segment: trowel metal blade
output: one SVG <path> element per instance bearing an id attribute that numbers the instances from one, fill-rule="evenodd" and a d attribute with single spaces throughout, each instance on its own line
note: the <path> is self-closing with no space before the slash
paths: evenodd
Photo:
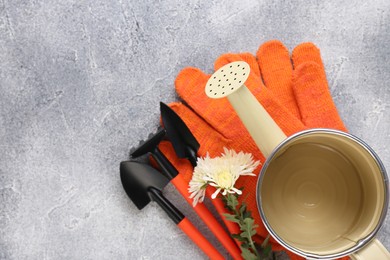
<path id="1" fill-rule="evenodd" d="M 149 165 L 137 162 L 129 161 L 125 161 L 120 163 L 120 175 L 123 187 L 129 197 L 137 207 L 140 211 L 143 208 L 151 201 L 151 197 L 149 195 L 149 189 L 152 188 L 162 191 L 162 190 L 169 182 L 168 178 L 167 178 L 155 169 Z"/>
<path id="2" fill-rule="evenodd" d="M 161 102 L 160 103 L 160 109 L 163 123 L 166 130 L 167 135 L 173 146 L 178 157 L 183 158 L 188 158 L 193 156 L 193 154 L 196 154 L 199 149 L 200 145 L 185 123 L 183 121 L 169 106 Z M 193 151 L 196 153 L 191 153 L 188 151 Z"/>

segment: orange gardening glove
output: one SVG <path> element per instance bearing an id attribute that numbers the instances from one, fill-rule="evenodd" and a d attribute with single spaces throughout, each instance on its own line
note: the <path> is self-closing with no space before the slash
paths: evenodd
<path id="1" fill-rule="evenodd" d="M 248 53 L 236 54 L 226 54 L 217 59 L 215 63 L 215 70 L 228 63 L 239 60 L 247 62 L 252 69 L 246 85 L 288 137 L 289 136 L 304 129 L 322 127 L 347 131 L 339 116 L 330 94 L 319 50 L 311 43 L 305 43 L 297 46 L 294 50 L 291 58 L 286 47 L 280 41 L 270 41 L 259 47 L 256 57 Z M 170 104 L 171 108 L 183 119 L 200 144 L 198 155 L 204 157 L 208 151 L 211 157 L 219 156 L 225 147 L 239 151 L 250 153 L 258 160 L 265 162 L 264 158 L 230 104 L 226 99 L 213 100 L 207 97 L 204 90 L 207 81 L 210 76 L 195 68 L 186 68 L 179 73 L 175 83 L 176 91 L 186 104 L 178 103 Z M 268 234 L 260 218 L 256 204 L 256 177 L 245 176 L 240 178 L 236 183 L 235 187 L 244 187 L 243 194 L 238 198 L 245 198 L 249 209 L 258 225 L 256 240 L 260 242 L 266 238 Z M 187 160 L 177 158 L 170 143 L 162 142 L 159 147 L 189 183 L 192 176 L 193 168 Z M 235 223 L 227 221 L 222 217 L 229 230 L 232 234 L 240 232 Z M 211 200 L 221 215 L 224 211 L 220 199 Z M 283 250 L 281 246 L 271 239 L 273 250 Z M 291 259 L 304 259 L 289 252 Z M 261 166 L 254 173 L 259 174 Z"/>

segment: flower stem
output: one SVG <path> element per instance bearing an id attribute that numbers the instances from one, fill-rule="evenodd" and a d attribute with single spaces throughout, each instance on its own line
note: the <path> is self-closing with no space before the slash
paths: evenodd
<path id="1" fill-rule="evenodd" d="M 259 253 L 258 252 L 251 237 L 249 237 L 249 239 L 250 245 L 255 254 L 258 259 L 260 259 Z"/>
<path id="2" fill-rule="evenodd" d="M 257 259 L 260 259 L 260 256 L 258 251 L 251 236 L 248 236 L 249 244 L 253 252 L 256 256 Z M 236 208 L 234 208 L 234 214 L 239 217 L 240 223 L 242 225 L 244 225 L 244 218 L 241 212 Z M 230 195 L 231 196 L 235 196 L 233 195 L 227 194 L 226 197 Z M 226 199 L 228 199 L 227 197 Z"/>

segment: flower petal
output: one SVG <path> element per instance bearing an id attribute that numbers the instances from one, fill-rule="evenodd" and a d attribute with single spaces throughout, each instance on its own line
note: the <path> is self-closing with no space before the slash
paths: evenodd
<path id="1" fill-rule="evenodd" d="M 216 198 L 219 193 L 221 189 L 222 188 L 218 188 L 212 195 L 211 198 L 214 199 Z"/>

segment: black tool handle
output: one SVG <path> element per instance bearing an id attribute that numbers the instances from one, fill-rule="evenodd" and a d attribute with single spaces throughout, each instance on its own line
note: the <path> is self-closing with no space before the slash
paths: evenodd
<path id="1" fill-rule="evenodd" d="M 157 202 L 159 206 L 163 209 L 174 222 L 175 224 L 179 224 L 184 218 L 185 217 L 170 201 L 166 199 L 160 191 L 152 187 L 151 186 L 148 190 L 149 195 L 153 201 Z"/>
<path id="2" fill-rule="evenodd" d="M 157 146 L 156 146 L 151 153 L 153 158 L 156 160 L 158 164 L 161 169 L 162 173 L 170 180 L 171 180 L 177 176 L 178 172 L 178 171 L 171 163 L 161 151 Z"/>

